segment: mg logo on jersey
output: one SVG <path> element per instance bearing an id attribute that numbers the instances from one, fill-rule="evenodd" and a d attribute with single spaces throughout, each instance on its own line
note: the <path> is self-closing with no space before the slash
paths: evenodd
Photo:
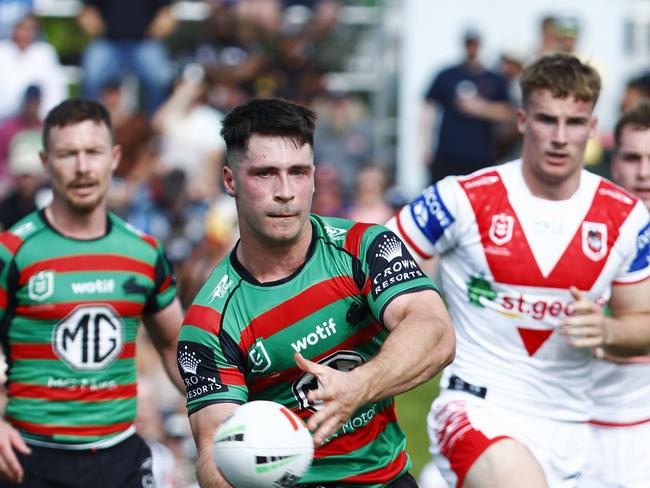
<path id="1" fill-rule="evenodd" d="M 599 261 L 605 257 L 607 253 L 607 227 L 605 224 L 586 221 L 582 225 L 582 250 L 587 257 L 593 261 Z"/>
<path id="2" fill-rule="evenodd" d="M 103 369 L 115 360 L 121 352 L 123 347 L 122 333 L 123 329 L 123 321 L 112 307 L 105 305 L 95 305 L 93 306 L 80 306 L 55 326 L 53 333 L 53 345 L 55 353 L 73 368 L 77 370 L 96 370 Z"/>
<path id="3" fill-rule="evenodd" d="M 514 217 L 504 213 L 492 215 L 492 220 L 488 235 L 491 241 L 498 246 L 508 243 L 512 238 L 514 223 Z"/>
<path id="4" fill-rule="evenodd" d="M 233 284 L 232 280 L 229 280 L 229 277 L 226 273 L 221 279 L 215 287 L 212 292 L 209 304 L 216 298 L 223 298 L 232 285 Z"/>
<path id="5" fill-rule="evenodd" d="M 44 301 L 52 295 L 54 288 L 54 271 L 42 271 L 29 278 L 28 283 L 28 294 L 29 298 L 35 301 Z"/>
<path id="6" fill-rule="evenodd" d="M 271 366 L 271 361 L 269 356 L 262 341 L 258 340 L 251 350 L 249 352 L 249 357 L 253 365 L 251 372 L 256 373 L 263 373 L 267 371 Z"/>

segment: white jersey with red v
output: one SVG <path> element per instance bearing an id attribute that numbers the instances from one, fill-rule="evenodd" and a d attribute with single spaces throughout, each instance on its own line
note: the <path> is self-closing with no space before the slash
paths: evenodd
<path id="1" fill-rule="evenodd" d="M 423 258 L 440 255 L 440 284 L 448 303 L 457 334 L 457 357 L 443 377 L 442 386 L 446 386 L 450 377 L 455 376 L 476 387 L 485 388 L 485 400 L 526 412 L 560 420 L 583 421 L 589 419 L 590 401 L 588 395 L 592 357 L 590 350 L 572 348 L 557 331 L 559 322 L 571 312 L 570 285 L 586 291 L 589 298 L 605 304 L 610 295 L 612 286 L 644 280 L 650 276 L 648 239 L 638 239 L 648 231 L 648 212 L 637 199 L 617 186 L 587 171 L 583 171 L 579 188 L 569 200 L 552 201 L 534 197 L 524 183 L 520 160 L 483 170 L 463 178 L 449 177 L 430 187 L 400 212 L 395 222 L 396 230 L 417 255 Z"/>

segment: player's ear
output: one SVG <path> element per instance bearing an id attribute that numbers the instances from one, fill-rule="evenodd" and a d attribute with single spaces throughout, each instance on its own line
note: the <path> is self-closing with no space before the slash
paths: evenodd
<path id="1" fill-rule="evenodd" d="M 224 165 L 222 173 L 223 175 L 224 188 L 225 188 L 227 194 L 232 197 L 237 197 L 236 184 L 233 171 L 230 165 Z"/>

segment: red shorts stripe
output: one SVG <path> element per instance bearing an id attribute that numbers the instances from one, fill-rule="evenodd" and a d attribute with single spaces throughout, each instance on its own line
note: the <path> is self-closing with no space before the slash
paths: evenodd
<path id="1" fill-rule="evenodd" d="M 508 439 L 508 436 L 499 436 L 492 438 L 486 437 L 483 433 L 473 427 L 464 409 L 451 409 L 447 408 L 437 415 L 438 419 L 444 418 L 444 426 L 438 430 L 438 442 L 440 451 L 449 461 L 452 469 L 457 477 L 457 486 L 461 487 L 469 470 L 479 457 L 493 444 L 503 439 Z"/>

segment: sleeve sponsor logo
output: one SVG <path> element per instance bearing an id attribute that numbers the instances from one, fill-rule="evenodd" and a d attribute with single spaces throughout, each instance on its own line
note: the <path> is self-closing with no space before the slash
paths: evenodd
<path id="1" fill-rule="evenodd" d="M 345 239 L 347 233 L 347 229 L 337 228 L 333 227 L 327 224 L 324 224 L 325 231 L 332 240 L 341 240 Z"/>
<path id="2" fill-rule="evenodd" d="M 433 243 L 437 242 L 447 228 L 454 222 L 454 218 L 450 213 L 441 198 L 438 189 L 437 185 L 427 187 L 410 205 L 411 214 L 417 225 L 427 238 Z"/>
<path id="3" fill-rule="evenodd" d="M 12 231 L 12 233 L 18 236 L 18 237 L 23 238 L 27 235 L 31 233 L 35 228 L 35 224 L 32 222 L 25 222 L 27 223 L 23 224 Z"/>
<path id="4" fill-rule="evenodd" d="M 461 183 L 465 189 L 471 189 L 483 186 L 491 185 L 499 181 L 499 177 L 495 175 L 487 175 L 489 176 L 484 176 L 474 180 Z"/>
<path id="5" fill-rule="evenodd" d="M 228 391 L 228 387 L 222 383 L 214 357 L 214 352 L 208 347 L 202 344 L 189 341 L 180 341 L 179 343 L 177 356 L 180 372 L 186 387 L 186 395 L 188 400 L 195 400 L 216 393 Z"/>
<path id="6" fill-rule="evenodd" d="M 650 258 L 650 221 L 639 233 L 636 240 L 636 255 L 630 266 L 629 272 L 634 272 L 642 270 L 648 267 Z"/>
<path id="7" fill-rule="evenodd" d="M 413 280 L 425 276 L 404 245 L 394 233 L 390 232 L 384 232 L 376 237 L 371 246 L 369 253 L 369 259 L 370 275 L 372 282 L 372 295 L 375 299 L 385 291 L 393 286 Z"/>
<path id="8" fill-rule="evenodd" d="M 632 199 L 623 193 L 609 188 L 600 188 L 598 192 L 601 196 L 602 195 L 610 197 L 627 205 L 630 205 L 634 203 Z"/>

